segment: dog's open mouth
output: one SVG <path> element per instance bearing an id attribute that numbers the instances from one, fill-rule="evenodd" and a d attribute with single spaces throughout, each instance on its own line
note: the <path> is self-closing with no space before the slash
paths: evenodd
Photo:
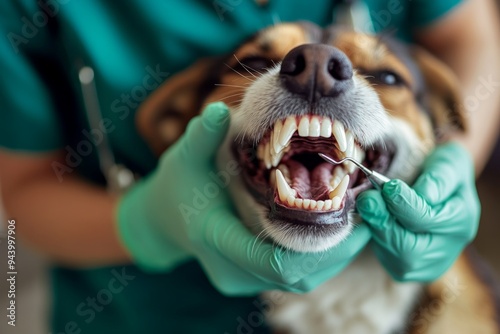
<path id="1" fill-rule="evenodd" d="M 368 148 L 362 148 L 352 133 L 339 121 L 317 116 L 306 115 L 304 116 L 291 116 L 283 120 L 278 120 L 262 137 L 258 143 L 244 143 L 233 148 L 244 171 L 244 178 L 248 188 L 257 201 L 269 207 L 273 217 L 290 223 L 309 224 L 324 224 L 347 223 L 346 215 L 354 207 L 356 195 L 370 187 L 370 181 L 350 162 L 335 166 L 324 161 L 317 153 L 324 153 L 336 159 L 352 157 L 366 166 L 382 173 L 387 171 L 392 160 L 394 152 L 387 147 L 387 143 L 377 143 Z"/>

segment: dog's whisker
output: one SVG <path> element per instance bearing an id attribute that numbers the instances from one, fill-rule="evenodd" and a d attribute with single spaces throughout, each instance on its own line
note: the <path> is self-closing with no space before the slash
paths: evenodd
<path id="1" fill-rule="evenodd" d="M 249 86 L 250 85 L 246 86 L 235 85 L 223 84 L 213 84 L 216 86 L 226 87 L 241 88 L 248 88 Z"/>
<path id="2" fill-rule="evenodd" d="M 250 258 L 254 257 L 253 256 L 254 248 L 261 235 L 266 232 L 266 229 L 263 229 L 255 238 L 254 243 L 253 241 L 252 247 L 250 253 Z"/>
<path id="3" fill-rule="evenodd" d="M 233 55 L 234 57 L 241 66 L 252 76 L 256 79 L 257 79 L 257 75 L 256 77 L 249 69 L 250 68 L 252 70 L 256 71 L 256 70 L 249 67 L 241 62 L 236 55 Z M 261 74 L 260 72 L 259 74 Z"/>
<path id="4" fill-rule="evenodd" d="M 227 64 L 224 65 L 226 66 L 240 76 L 244 78 L 252 83 L 254 82 L 254 80 L 246 76 L 239 72 L 235 69 Z"/>

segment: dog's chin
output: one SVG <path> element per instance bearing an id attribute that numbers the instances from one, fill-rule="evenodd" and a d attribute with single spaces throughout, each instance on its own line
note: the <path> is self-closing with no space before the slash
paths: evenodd
<path id="1" fill-rule="evenodd" d="M 262 219 L 261 223 L 263 231 L 266 231 L 266 235 L 276 243 L 283 247 L 298 252 L 307 253 L 323 252 L 338 245 L 349 236 L 358 220 L 358 216 L 351 211 L 345 218 L 341 218 L 337 223 L 330 223 L 298 224 L 287 219 L 279 218 Z M 319 220 L 324 218 L 318 217 L 310 217 L 310 220 Z M 321 216 L 321 214 L 312 214 L 314 215 Z M 262 209 L 268 210 L 266 207 Z"/>

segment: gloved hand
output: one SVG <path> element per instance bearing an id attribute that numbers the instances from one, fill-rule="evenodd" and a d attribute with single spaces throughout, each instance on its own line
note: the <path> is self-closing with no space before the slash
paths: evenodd
<path id="1" fill-rule="evenodd" d="M 364 221 L 370 226 L 374 240 L 374 250 L 378 258 L 394 279 L 401 281 L 431 281 L 437 279 L 452 265 L 466 245 L 473 240 L 477 232 L 480 214 L 480 205 L 475 186 L 474 166 L 468 152 L 457 143 L 449 143 L 439 147 L 429 156 L 424 165 L 423 172 L 414 184 L 413 189 L 400 180 L 392 180 L 384 185 L 382 192 L 371 190 L 360 194 L 357 201 L 357 209 Z"/>
<path id="2" fill-rule="evenodd" d="M 228 128 L 229 118 L 227 107 L 222 103 L 215 103 L 208 106 L 201 116 L 196 117 L 190 122 L 184 135 L 163 154 L 155 171 L 126 194 L 118 204 L 118 228 L 123 244 L 137 264 L 145 269 L 156 271 L 167 271 L 191 257 L 196 258 L 215 287 L 224 294 L 243 295 L 255 294 L 265 290 L 278 289 L 298 292 L 309 291 L 336 274 L 349 264 L 370 240 L 370 233 L 367 226 L 359 226 L 346 241 L 328 253 L 310 254 L 293 253 L 259 240 L 244 227 L 233 211 L 230 199 L 223 186 L 218 186 L 213 177 L 216 171 L 214 164 L 214 154 L 219 147 Z"/>

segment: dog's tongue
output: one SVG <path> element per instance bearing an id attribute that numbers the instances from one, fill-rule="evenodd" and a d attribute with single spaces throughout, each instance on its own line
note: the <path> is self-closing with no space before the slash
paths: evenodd
<path id="1" fill-rule="evenodd" d="M 325 200 L 329 199 L 328 194 L 331 187 L 329 185 L 332 174 L 332 170 L 334 166 L 328 163 L 321 163 L 315 167 L 311 172 L 301 163 L 291 159 L 285 163 L 289 170 L 292 183 L 291 187 L 297 191 L 297 198 L 319 200 Z"/>

